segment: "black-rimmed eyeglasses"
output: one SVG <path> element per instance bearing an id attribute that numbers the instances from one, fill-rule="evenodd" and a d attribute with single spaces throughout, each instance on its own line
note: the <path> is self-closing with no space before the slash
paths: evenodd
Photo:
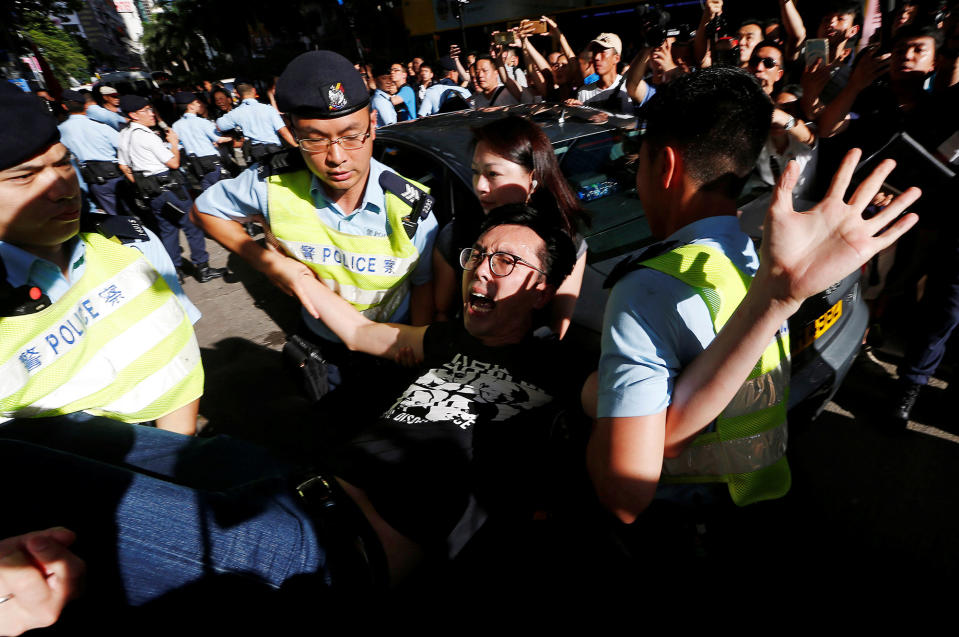
<path id="1" fill-rule="evenodd" d="M 547 273 L 527 262 L 518 256 L 504 252 L 485 253 L 473 248 L 464 248 L 460 254 L 460 266 L 469 271 L 476 269 L 484 257 L 488 259 L 491 273 L 497 277 L 504 277 L 510 275 L 517 264 L 523 265 L 545 276 Z"/>
<path id="2" fill-rule="evenodd" d="M 370 127 L 366 132 L 357 134 L 344 136 L 333 139 L 315 139 L 307 138 L 303 139 L 299 138 L 296 139 L 301 148 L 309 152 L 318 153 L 324 153 L 329 151 L 333 144 L 339 144 L 342 149 L 347 150 L 356 150 L 362 148 L 366 141 L 371 135 Z"/>

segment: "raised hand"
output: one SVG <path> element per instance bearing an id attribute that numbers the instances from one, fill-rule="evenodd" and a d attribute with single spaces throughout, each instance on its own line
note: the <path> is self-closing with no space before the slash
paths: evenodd
<path id="1" fill-rule="evenodd" d="M 860 267 L 879 251 L 892 244 L 918 221 L 918 215 L 910 213 L 898 218 L 921 194 L 918 188 L 909 188 L 872 218 L 864 219 L 862 213 L 880 190 L 882 183 L 896 165 L 892 160 L 883 161 L 861 184 L 846 204 L 844 196 L 861 155 L 860 149 L 853 149 L 845 157 L 832 182 L 826 197 L 808 212 L 794 212 L 792 192 L 800 173 L 795 161 L 788 164 L 775 190 L 765 222 L 758 279 L 763 279 L 768 283 L 774 300 L 798 305 L 806 298 L 823 290 Z"/>

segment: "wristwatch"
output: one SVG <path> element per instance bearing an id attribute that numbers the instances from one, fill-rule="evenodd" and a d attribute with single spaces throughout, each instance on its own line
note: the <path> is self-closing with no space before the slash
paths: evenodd
<path id="1" fill-rule="evenodd" d="M 787 131 L 791 129 L 796 126 L 796 120 L 794 116 L 790 116 L 786 123 L 783 126 L 783 131 Z"/>

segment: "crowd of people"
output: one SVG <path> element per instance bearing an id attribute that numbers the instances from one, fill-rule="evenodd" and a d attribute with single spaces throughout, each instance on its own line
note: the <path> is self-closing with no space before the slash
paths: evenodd
<path id="1" fill-rule="evenodd" d="M 20 486 L 8 498 L 0 545 L 0 632 L 11 634 L 54 622 L 87 568 L 86 604 L 94 608 L 144 605 L 231 573 L 266 587 L 316 597 L 322 589 L 365 591 L 406 581 L 417 571 L 456 559 L 488 524 L 526 520 L 557 503 L 549 489 L 589 480 L 583 507 L 597 524 L 639 524 L 652 501 L 742 506 L 783 496 L 792 483 L 785 453 L 789 346 L 786 321 L 802 301 L 869 262 L 878 300 L 896 240 L 916 223 L 920 185 L 924 212 L 950 201 L 925 174 L 946 174 L 959 158 L 955 123 L 959 12 L 926 15 L 909 1 L 868 33 L 857 3 L 832 2 L 810 38 L 793 0 L 779 0 L 780 20 L 726 26 L 722 0 L 708 0 L 695 33 L 680 33 L 652 15 L 628 39 L 602 32 L 577 53 L 551 18 L 524 21 L 512 30 L 493 33 L 489 52 L 464 54 L 456 45 L 439 61 L 352 62 L 332 51 L 311 51 L 294 58 L 274 81 L 184 86 L 151 99 L 100 85 L 92 92 L 65 90 L 53 112 L 5 81 L 0 96 L 0 415 L 7 478 Z M 564 339 L 580 292 L 588 251 L 584 208 L 561 172 L 548 138 L 534 121 L 508 113 L 472 131 L 473 188 L 484 215 L 439 225 L 429 190 L 372 158 L 377 128 L 441 113 L 538 101 L 589 107 L 643 123 L 635 185 L 656 244 L 620 265 L 611 276 L 598 369 L 568 365 L 575 358 Z M 326 431 L 311 468 L 290 467 L 254 445 L 223 437 L 193 438 L 205 375 L 192 325 L 201 317 L 180 286 L 189 271 L 202 283 L 227 273 L 209 265 L 206 236 L 234 252 L 302 305 L 302 326 L 285 347 L 317 408 L 317 425 Z M 894 420 L 904 425 L 921 386 L 935 370 L 956 322 L 957 236 L 945 214 L 929 213 L 941 260 L 927 286 L 923 327 L 907 350 Z M 738 226 L 737 201 L 748 182 L 773 189 L 760 251 Z M 889 143 L 919 146 L 928 162 L 892 191 L 889 160 L 856 167 Z M 575 429 L 557 478 L 552 436 L 558 413 Z M 189 244 L 191 268 L 181 256 L 180 230 Z"/>

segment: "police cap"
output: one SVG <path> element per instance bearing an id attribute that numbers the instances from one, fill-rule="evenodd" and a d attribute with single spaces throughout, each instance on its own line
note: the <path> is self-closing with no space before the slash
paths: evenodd
<path id="1" fill-rule="evenodd" d="M 300 55 L 290 62 L 277 82 L 276 99 L 281 111 L 309 118 L 326 119 L 348 115 L 368 107 L 370 100 L 369 91 L 365 82 L 347 59 L 333 51 L 311 51 Z"/>
<path id="2" fill-rule="evenodd" d="M 0 118 L 4 122 L 0 129 L 0 170 L 5 170 L 42 153 L 52 145 L 59 141 L 60 135 L 56 120 L 50 113 L 37 96 L 23 91 L 9 81 L 0 80 Z"/>
<path id="3" fill-rule="evenodd" d="M 149 105 L 150 101 L 146 98 L 138 95 L 124 95 L 120 97 L 119 106 L 120 110 L 126 113 L 130 113 L 138 111 Z"/>
<path id="4" fill-rule="evenodd" d="M 185 91 L 180 91 L 175 94 L 175 100 L 177 104 L 185 105 L 189 104 L 198 99 L 194 93 Z"/>
<path id="5" fill-rule="evenodd" d="M 61 97 L 62 101 L 68 101 L 77 102 L 81 104 L 85 103 L 85 98 L 84 94 L 78 91 L 69 89 L 63 91 Z"/>

